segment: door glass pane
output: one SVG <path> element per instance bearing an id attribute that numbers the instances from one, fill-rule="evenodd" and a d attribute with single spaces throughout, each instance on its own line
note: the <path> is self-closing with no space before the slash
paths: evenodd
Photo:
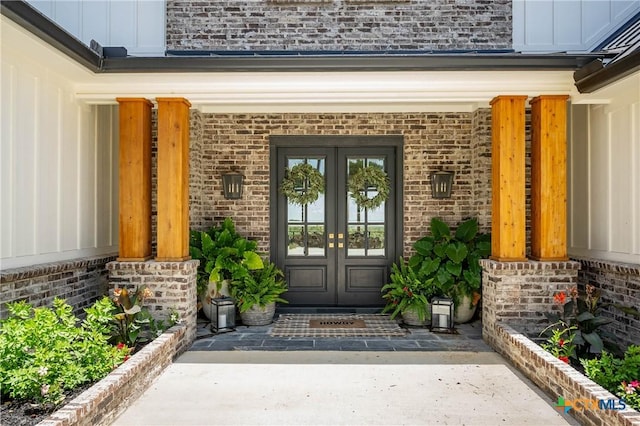
<path id="1" fill-rule="evenodd" d="M 288 231 L 287 256 L 325 256 L 325 240 L 325 196 L 322 192 L 313 203 L 300 205 L 287 198 L 287 227 Z M 286 159 L 287 171 L 299 164 L 308 164 L 318 171 L 324 179 L 326 161 L 325 157 L 298 157 Z M 303 178 L 295 183 L 295 191 L 302 193 L 309 189 L 309 182 Z"/>
<path id="2" fill-rule="evenodd" d="M 347 190 L 347 203 L 348 233 L 347 256 L 367 257 L 380 256 L 385 256 L 386 226 L 386 202 L 375 208 L 359 207 L 352 196 L 351 192 Z M 386 170 L 386 159 L 382 157 L 350 157 L 347 161 L 347 180 L 363 168 L 370 167 Z M 378 188 L 366 181 L 364 187 L 359 191 L 368 199 L 373 199 L 378 193 Z"/>

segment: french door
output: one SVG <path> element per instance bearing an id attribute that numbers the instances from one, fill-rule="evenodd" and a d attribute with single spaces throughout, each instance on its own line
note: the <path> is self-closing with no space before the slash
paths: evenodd
<path id="1" fill-rule="evenodd" d="M 284 270 L 289 289 L 284 296 L 292 305 L 319 306 L 375 306 L 383 304 L 380 288 L 387 282 L 390 268 L 400 251 L 401 238 L 398 234 L 396 205 L 398 193 L 396 186 L 396 146 L 371 146 L 363 145 L 347 147 L 332 146 L 278 147 L 276 153 L 275 182 L 279 188 L 287 172 L 299 164 L 309 164 L 323 176 L 325 189 L 312 204 L 300 205 L 290 200 L 278 189 L 275 206 L 275 263 Z M 349 177 L 365 166 L 383 170 L 389 178 L 389 196 L 378 208 L 364 208 L 357 205 L 348 189 Z M 377 193 L 377 187 L 368 185 L 362 195 L 372 199 Z M 300 180 L 298 190 L 303 191 L 308 183 Z"/>

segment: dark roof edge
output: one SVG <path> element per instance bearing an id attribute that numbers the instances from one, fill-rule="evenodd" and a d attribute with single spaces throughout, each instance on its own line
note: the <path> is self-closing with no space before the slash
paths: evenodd
<path id="1" fill-rule="evenodd" d="M 87 68 L 92 71 L 97 72 L 101 71 L 101 58 L 99 55 L 38 11 L 23 0 L 19 1 L 2 1 L 0 4 L 0 13 L 12 20 L 41 39 Z"/>
<path id="2" fill-rule="evenodd" d="M 590 67 L 594 71 L 588 72 L 577 70 L 574 74 L 574 79 L 576 87 L 580 93 L 591 93 L 599 89 L 615 82 L 623 78 L 640 70 L 640 50 L 636 50 L 622 59 L 613 62 L 605 66 L 601 66 L 590 64 L 585 65 L 584 68 Z"/>
<path id="3" fill-rule="evenodd" d="M 429 71 L 538 70 L 575 70 L 591 62 L 602 55 L 565 55 L 477 54 L 437 54 L 415 55 L 407 54 L 397 55 L 393 54 L 351 55 L 347 54 L 333 55 L 324 55 L 320 52 L 316 55 L 294 56 L 247 56 L 235 57 L 223 56 L 213 57 L 209 56 L 197 57 L 147 57 L 103 58 L 103 72 L 115 73 L 144 72 L 248 72 L 359 71 Z"/>

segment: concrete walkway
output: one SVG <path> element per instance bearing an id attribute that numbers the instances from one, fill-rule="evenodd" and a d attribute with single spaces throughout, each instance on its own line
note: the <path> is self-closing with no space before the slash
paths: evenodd
<path id="1" fill-rule="evenodd" d="M 556 425 L 577 424 L 569 416 L 559 413 L 552 401 L 493 352 L 413 351 L 394 352 L 358 351 L 193 351 L 182 354 L 116 421 L 115 425 L 437 425 Z"/>

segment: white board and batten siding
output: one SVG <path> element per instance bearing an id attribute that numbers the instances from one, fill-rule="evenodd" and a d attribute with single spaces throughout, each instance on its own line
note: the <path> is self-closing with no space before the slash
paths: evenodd
<path id="1" fill-rule="evenodd" d="M 623 24 L 640 11 L 640 0 L 514 0 L 512 4 L 513 10 L 513 47 L 516 52 L 581 52 L 593 50 L 607 37 L 613 33 Z"/>
<path id="2" fill-rule="evenodd" d="M 166 9 L 164 0 L 26 0 L 36 9 L 87 45 L 94 39 L 103 46 L 122 46 L 127 48 L 129 55 L 138 56 L 164 56 L 165 50 L 165 41 Z"/>
<path id="3" fill-rule="evenodd" d="M 629 263 L 640 264 L 640 72 L 607 89 L 613 93 L 609 103 L 590 105 L 573 105 L 572 110 L 569 155 L 570 180 L 569 185 L 569 253 L 576 255 Z"/>
<path id="4" fill-rule="evenodd" d="M 56 73 L 46 64 L 3 43 L 1 62 L 1 88 L 0 215 L 0 270 L 117 252 L 118 218 L 117 194 L 118 148 L 118 120 L 117 107 L 112 105 L 88 105 L 76 100 L 72 80 Z"/>

